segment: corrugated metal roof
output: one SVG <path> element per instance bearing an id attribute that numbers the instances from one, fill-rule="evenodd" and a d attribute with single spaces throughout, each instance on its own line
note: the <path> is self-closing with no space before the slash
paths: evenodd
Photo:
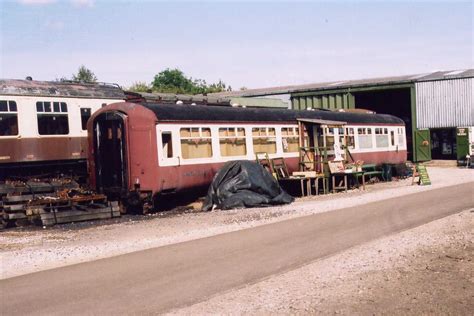
<path id="1" fill-rule="evenodd" d="M 298 85 L 294 85 L 256 89 L 252 89 L 240 91 L 225 92 L 210 94 L 210 95 L 218 97 L 231 96 L 236 96 L 249 97 L 271 95 L 286 94 L 316 90 L 332 90 L 337 89 L 370 86 L 389 85 L 413 83 L 418 82 L 465 78 L 470 78 L 474 77 L 474 69 L 464 69 L 462 70 L 458 70 L 440 71 L 429 73 L 387 77 L 353 80 L 329 82 Z"/>
<path id="2" fill-rule="evenodd" d="M 121 100 L 125 100 L 125 95 L 121 88 L 117 85 L 98 83 L 91 84 L 72 82 L 67 81 L 63 82 L 59 81 L 57 82 L 28 80 L 0 79 L 0 95 L 42 96 L 82 98 L 114 99 Z"/>

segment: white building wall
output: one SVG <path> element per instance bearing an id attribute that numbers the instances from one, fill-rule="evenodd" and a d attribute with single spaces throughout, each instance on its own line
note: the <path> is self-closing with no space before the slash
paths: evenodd
<path id="1" fill-rule="evenodd" d="M 418 129 L 429 128 L 436 128 L 474 126 L 474 78 L 466 78 L 462 79 L 454 79 L 422 82 L 415 83 L 416 95 L 416 125 Z"/>

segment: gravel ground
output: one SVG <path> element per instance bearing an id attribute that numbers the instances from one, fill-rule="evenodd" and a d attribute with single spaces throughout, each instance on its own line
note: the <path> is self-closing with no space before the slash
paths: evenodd
<path id="1" fill-rule="evenodd" d="M 260 282 L 216 296 L 206 301 L 184 308 L 172 311 L 172 315 L 241 314 L 342 314 L 351 315 L 400 314 L 418 315 L 422 314 L 439 315 L 471 315 L 474 308 L 474 208 L 392 236 L 376 240 L 356 247 L 289 272 L 271 277 Z"/>
<path id="2" fill-rule="evenodd" d="M 473 181 L 474 177 L 474 170 L 454 168 L 441 168 L 429 167 L 429 172 L 432 182 L 432 186 L 411 186 L 411 179 L 397 181 L 366 186 L 366 191 L 354 190 L 347 193 L 340 193 L 299 199 L 290 205 L 274 207 L 227 211 L 201 212 L 194 212 L 173 214 L 161 213 L 146 217 L 135 217 L 127 216 L 117 220 L 61 225 L 45 229 L 31 227 L 6 230 L 0 233 L 0 267 L 2 279 L 52 268 L 84 262 L 131 252 L 210 236 L 302 216 L 353 206 L 432 189 Z"/>

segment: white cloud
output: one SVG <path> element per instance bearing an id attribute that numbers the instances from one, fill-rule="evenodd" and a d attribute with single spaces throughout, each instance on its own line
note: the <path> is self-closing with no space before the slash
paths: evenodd
<path id="1" fill-rule="evenodd" d="M 18 0 L 18 3 L 25 5 L 46 5 L 51 4 L 56 2 L 56 0 Z"/>
<path id="2" fill-rule="evenodd" d="M 94 0 L 71 0 L 72 5 L 76 7 L 89 7 L 89 8 L 94 6 Z"/>

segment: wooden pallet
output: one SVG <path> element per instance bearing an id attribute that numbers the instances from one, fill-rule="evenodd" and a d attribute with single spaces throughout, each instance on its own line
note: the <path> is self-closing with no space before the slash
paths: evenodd
<path id="1" fill-rule="evenodd" d="M 29 194 L 17 195 L 7 195 L 2 197 L 0 204 L 0 216 L 3 228 L 9 225 L 23 226 L 29 224 L 38 224 L 46 226 L 63 223 L 118 217 L 121 215 L 118 202 L 108 202 L 106 196 L 99 194 L 81 194 L 69 197 L 66 190 L 61 192 L 49 193 L 38 195 Z"/>
<path id="2" fill-rule="evenodd" d="M 41 213 L 40 217 L 42 225 L 47 226 L 58 224 L 74 222 L 93 220 L 104 219 L 108 219 L 121 216 L 120 208 L 117 202 L 110 202 L 109 205 L 97 204 L 93 204 L 88 206 L 81 209 L 76 208 L 71 210 L 53 211 Z"/>

